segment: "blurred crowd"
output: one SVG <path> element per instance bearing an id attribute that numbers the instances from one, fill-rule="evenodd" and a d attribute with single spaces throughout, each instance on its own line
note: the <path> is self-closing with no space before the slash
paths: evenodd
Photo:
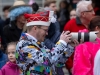
<path id="1" fill-rule="evenodd" d="M 92 0 L 94 1 L 88 0 L 63 0 L 59 3 L 59 7 L 58 9 L 56 4 L 57 0 L 45 0 L 44 3 L 44 7 L 39 7 L 39 5 L 34 1 L 36 0 L 30 0 L 28 4 L 25 3 L 24 0 L 16 0 L 12 6 L 8 5 L 3 7 L 2 12 L 3 10 L 3 17 L 4 18 L 0 17 L 0 75 L 65 75 L 63 71 L 63 67 L 66 67 L 67 70 L 69 75 L 100 75 L 100 72 L 97 70 L 100 70 L 100 66 L 98 62 L 100 61 L 99 57 L 100 53 L 99 51 L 100 45 L 100 32 L 97 35 L 98 38 L 96 38 L 95 42 L 84 41 L 84 43 L 80 38 L 79 40 L 73 39 L 73 41 L 69 42 L 71 37 L 70 34 L 71 32 L 75 32 L 79 33 L 83 32 L 100 31 L 100 4 L 100 0 Z M 47 57 L 43 58 L 43 61 L 39 58 L 41 56 L 35 58 L 35 52 L 32 52 L 27 50 L 30 48 L 34 48 L 32 44 L 36 44 L 28 37 L 32 38 L 34 36 L 37 40 L 39 42 L 43 42 L 46 47 L 46 49 L 52 50 L 52 47 L 55 51 L 54 56 L 54 58 L 51 50 L 51 53 L 50 60 L 49 57 L 50 54 L 46 53 L 48 54 L 48 59 Z M 44 61 L 51 62 L 53 62 L 49 64 L 50 70 L 53 66 L 53 71 L 47 74 L 42 73 L 37 73 L 37 69 L 41 68 L 40 65 L 39 61 L 40 59 L 42 63 Z M 47 26 L 41 22 L 39 25 L 40 20 L 41 21 L 46 21 L 47 23 L 47 17 L 48 17 L 47 13 L 40 13 L 42 12 L 46 12 L 48 11 L 52 11 L 54 12 L 53 17 L 49 20 L 51 21 L 50 25 L 48 25 L 48 30 L 46 27 L 42 28 L 42 26 Z M 29 65 L 25 64 L 23 68 L 23 63 L 28 63 L 28 61 L 34 61 L 32 64 L 36 64 L 35 65 L 39 64 L 39 66 L 35 68 L 34 74 L 29 71 L 27 70 L 31 70 L 33 65 Z M 37 28 L 39 28 L 45 31 L 47 33 L 43 36 L 41 31 L 39 32 L 38 33 Z M 25 52 L 27 53 L 22 52 L 24 54 L 21 54 L 19 49 L 25 49 L 26 51 Z M 28 54 L 30 57 L 34 57 L 32 60 L 28 59 Z M 28 71 L 27 73 L 20 74 L 20 72 L 25 72 L 23 71 Z M 59 50 L 56 54 L 57 49 L 62 50 L 59 54 Z M 60 39 L 61 45 L 58 44 L 59 39 Z M 63 43 L 65 46 L 67 42 L 67 47 L 63 47 Z M 66 48 L 64 50 L 66 53 L 63 52 L 62 48 Z M 39 18 L 42 16 L 46 15 L 46 17 Z M 19 60 L 17 53 L 19 54 L 20 58 Z M 25 60 L 21 62 L 21 58 Z M 42 49 L 41 45 L 39 49 Z M 23 45 L 23 43 L 24 39 L 25 41 Z M 31 53 L 29 55 L 28 52 L 29 52 Z M 53 64 L 56 63 L 57 61 L 57 64 Z M 46 37 L 45 38 L 45 39 L 42 38 Z M 28 40 L 28 41 L 25 40 L 29 39 Z M 35 60 L 37 58 L 39 59 Z M 35 16 L 36 18 L 33 17 Z M 67 40 L 64 39 L 66 38 Z M 20 52 L 17 51 L 19 50 Z M 97 56 L 98 58 L 95 57 Z"/>

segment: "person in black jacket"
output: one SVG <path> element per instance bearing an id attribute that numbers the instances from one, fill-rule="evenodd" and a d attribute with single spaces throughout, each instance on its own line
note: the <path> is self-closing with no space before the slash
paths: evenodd
<path id="1" fill-rule="evenodd" d="M 6 44 L 5 39 L 3 33 L 3 26 L 4 22 L 0 17 L 0 38 L 1 36 L 0 41 L 0 69 L 6 64 L 7 60 L 7 55 L 5 53 L 5 48 Z"/>
<path id="2" fill-rule="evenodd" d="M 1 43 L 1 48 L 2 46 L 4 53 L 5 51 L 6 43 L 3 31 L 3 25 L 5 24 L 3 20 L 0 18 L 0 31 Z"/>
<path id="3" fill-rule="evenodd" d="M 10 20 L 10 24 L 4 27 L 4 35 L 6 39 L 6 43 L 13 42 L 17 42 L 19 39 L 23 29 L 26 22 L 26 20 L 24 16 L 25 13 L 32 13 L 32 8 L 31 7 L 26 5 L 23 1 L 19 0 L 21 1 L 17 0 L 19 1 L 15 1 L 14 5 L 9 9 L 10 11 L 9 16 Z"/>
<path id="4" fill-rule="evenodd" d="M 58 13 L 58 20 L 60 24 L 60 31 L 62 32 L 65 24 L 70 20 L 69 16 L 70 14 L 68 10 L 69 6 L 69 4 L 66 0 L 62 0 L 59 5 L 60 9 Z"/>

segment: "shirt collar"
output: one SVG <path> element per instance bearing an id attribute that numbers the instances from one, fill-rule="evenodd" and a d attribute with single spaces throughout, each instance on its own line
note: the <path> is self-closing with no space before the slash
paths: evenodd
<path id="1" fill-rule="evenodd" d="M 27 35 L 31 38 L 34 39 L 35 42 L 37 42 L 37 39 L 33 36 L 27 33 L 25 34 Z"/>
<path id="2" fill-rule="evenodd" d="M 76 21 L 77 25 L 82 25 L 82 23 L 79 17 L 76 17 Z"/>

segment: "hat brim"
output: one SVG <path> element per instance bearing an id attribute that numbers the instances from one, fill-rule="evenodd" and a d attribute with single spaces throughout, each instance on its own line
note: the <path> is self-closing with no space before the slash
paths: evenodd
<path id="1" fill-rule="evenodd" d="M 45 26 L 49 26 L 50 24 L 50 22 L 40 21 L 34 21 L 27 23 L 26 26 L 31 26 L 38 25 Z"/>
<path id="2" fill-rule="evenodd" d="M 17 6 L 11 6 L 13 7 L 9 8 L 9 12 L 10 11 L 16 8 L 24 6 L 22 7 L 30 7 L 30 5 L 19 5 Z"/>

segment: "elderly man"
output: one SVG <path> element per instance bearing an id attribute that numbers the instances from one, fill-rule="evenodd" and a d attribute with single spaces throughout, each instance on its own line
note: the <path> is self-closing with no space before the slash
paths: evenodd
<path id="1" fill-rule="evenodd" d="M 90 1 L 80 1 L 77 5 L 76 12 L 77 18 L 69 21 L 65 26 L 64 29 L 65 31 L 68 30 L 72 32 L 78 32 L 80 30 L 87 28 L 90 21 L 94 16 L 95 14 L 92 6 L 92 2 Z"/>
<path id="2" fill-rule="evenodd" d="M 87 29 L 88 27 L 88 25 L 90 21 L 94 16 L 95 14 L 92 6 L 92 2 L 90 1 L 80 1 L 77 5 L 76 11 L 76 15 L 77 15 L 76 19 L 73 19 L 71 20 L 67 23 L 66 24 L 64 28 L 64 31 L 70 30 L 68 31 L 72 32 L 78 32 L 80 30 Z M 69 60 L 67 64 L 66 64 L 68 69 L 71 69 L 72 67 L 73 62 L 72 64 L 73 56 L 72 59 Z"/>
<path id="3" fill-rule="evenodd" d="M 55 68 L 54 66 L 59 62 L 60 63 L 64 63 L 67 58 L 71 55 L 74 49 L 67 43 L 70 42 L 71 34 L 69 34 L 69 31 L 63 32 L 60 37 L 60 39 L 57 43 L 51 50 L 46 47 L 43 42 L 45 38 L 45 37 L 48 33 L 48 28 L 50 24 L 50 18 L 52 17 L 53 13 L 53 11 L 45 11 L 47 12 L 42 12 L 35 14 L 25 14 L 25 16 L 27 20 L 27 25 L 26 23 L 27 29 L 27 33 L 22 33 L 20 40 L 17 45 L 16 49 L 16 53 L 17 63 L 18 65 L 21 69 L 23 74 L 21 75 L 27 75 L 25 74 L 30 75 L 56 75 Z"/>

